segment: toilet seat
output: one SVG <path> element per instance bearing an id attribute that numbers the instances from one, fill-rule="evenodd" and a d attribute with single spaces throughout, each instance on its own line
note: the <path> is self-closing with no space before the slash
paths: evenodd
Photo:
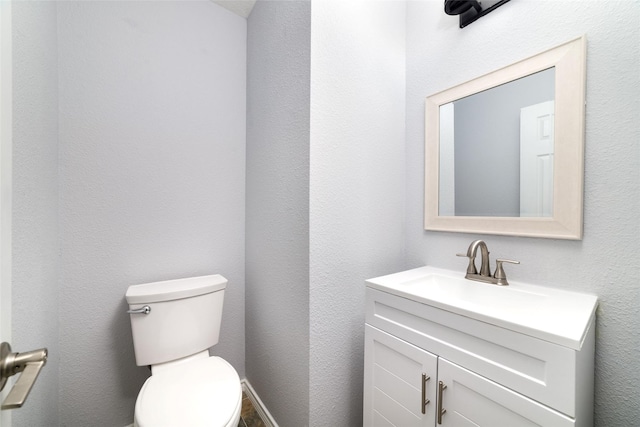
<path id="1" fill-rule="evenodd" d="M 137 399 L 135 409 L 135 425 L 139 427 L 173 427 L 177 426 L 194 427 L 236 427 L 239 419 L 242 399 L 240 380 L 234 368 L 222 358 L 211 356 L 176 365 L 174 369 L 165 369 L 149 377 L 142 387 Z"/>

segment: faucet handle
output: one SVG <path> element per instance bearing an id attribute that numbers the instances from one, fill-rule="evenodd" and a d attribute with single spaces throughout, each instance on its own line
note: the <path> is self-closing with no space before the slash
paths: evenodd
<path id="1" fill-rule="evenodd" d="M 461 257 L 465 257 L 469 258 L 469 262 L 466 273 L 469 274 L 477 274 L 477 270 L 475 264 L 474 258 L 471 255 L 467 254 L 457 253 L 456 256 Z"/>
<path id="2" fill-rule="evenodd" d="M 520 264 L 520 262 L 515 260 L 503 259 L 496 259 L 496 268 L 494 276 L 497 280 L 496 284 L 498 285 L 507 286 L 508 284 L 506 274 L 503 268 L 503 263 L 507 262 L 508 263 L 516 264 Z"/>

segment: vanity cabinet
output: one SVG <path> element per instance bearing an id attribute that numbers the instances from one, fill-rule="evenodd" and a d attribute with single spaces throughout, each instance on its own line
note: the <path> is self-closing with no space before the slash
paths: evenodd
<path id="1" fill-rule="evenodd" d="M 507 300 L 511 304 L 493 318 L 481 309 L 475 310 L 464 301 L 465 293 L 452 297 L 442 295 L 442 288 L 434 289 L 435 297 L 423 288 L 416 294 L 385 284 L 385 280 L 372 279 L 367 282 L 366 301 L 364 389 L 364 426 L 457 426 L 508 427 L 531 426 L 559 427 L 572 426 L 588 427 L 593 425 L 593 379 L 595 296 L 559 292 L 572 303 L 581 305 L 578 315 L 575 306 L 564 307 L 562 298 L 555 298 L 556 290 L 536 301 L 536 287 L 515 287 L 507 292 L 523 291 L 524 298 Z M 521 313 L 529 311 L 534 316 L 550 316 L 555 323 L 565 310 L 566 322 L 581 322 L 583 331 L 577 335 L 565 333 L 559 324 L 560 335 L 554 335 L 543 320 L 541 329 L 536 330 Z M 484 300 L 478 292 L 495 292 L 496 286 L 465 281 L 459 283 L 476 301 Z M 447 286 L 447 290 L 457 292 L 455 286 Z"/>

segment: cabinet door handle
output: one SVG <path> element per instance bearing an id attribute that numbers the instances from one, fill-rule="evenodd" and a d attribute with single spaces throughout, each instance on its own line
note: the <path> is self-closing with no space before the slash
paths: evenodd
<path id="1" fill-rule="evenodd" d="M 431 402 L 430 401 L 430 400 L 426 398 L 426 382 L 430 380 L 430 377 L 428 376 L 424 373 L 422 373 L 422 414 L 426 414 L 426 405 Z"/>
<path id="2" fill-rule="evenodd" d="M 438 388 L 437 409 L 437 422 L 438 424 L 442 424 L 442 414 L 443 416 L 445 412 L 446 414 L 446 409 L 443 409 L 443 391 L 448 387 L 441 381 L 439 381 Z"/>

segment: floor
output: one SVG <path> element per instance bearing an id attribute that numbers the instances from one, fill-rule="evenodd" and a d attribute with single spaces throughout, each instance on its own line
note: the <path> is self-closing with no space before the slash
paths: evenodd
<path id="1" fill-rule="evenodd" d="M 265 423 L 262 420 L 252 404 L 252 403 L 245 393 L 243 393 L 243 396 L 241 412 L 241 418 L 239 422 L 238 427 L 266 427 Z"/>

